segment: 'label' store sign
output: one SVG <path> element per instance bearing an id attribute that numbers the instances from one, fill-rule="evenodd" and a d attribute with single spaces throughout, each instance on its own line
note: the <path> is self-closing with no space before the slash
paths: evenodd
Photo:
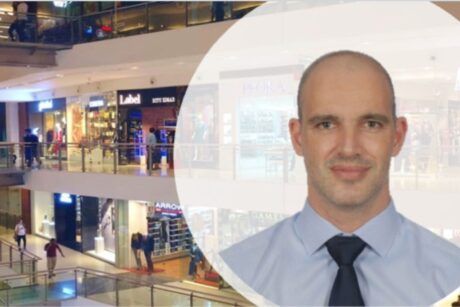
<path id="1" fill-rule="evenodd" d="M 139 105 L 142 103 L 141 94 L 134 95 L 130 94 L 126 95 L 120 94 L 119 97 L 119 104 L 122 105 Z"/>

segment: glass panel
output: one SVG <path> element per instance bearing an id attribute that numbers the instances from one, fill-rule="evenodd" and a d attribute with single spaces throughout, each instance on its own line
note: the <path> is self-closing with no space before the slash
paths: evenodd
<path id="1" fill-rule="evenodd" d="M 39 305 L 44 302 L 46 298 L 44 277 L 37 277 L 36 283 L 33 282 L 29 277 L 12 279 L 0 282 L 0 288 L 6 289 L 0 291 L 0 296 L 4 301 L 8 301 L 10 305 Z"/>
<path id="2" fill-rule="evenodd" d="M 120 306 L 151 306 L 151 291 L 150 287 L 142 286 L 137 285 L 130 282 L 123 281 L 119 281 L 119 302 Z"/>
<path id="3" fill-rule="evenodd" d="M 83 285 L 85 297 L 100 302 L 112 305 L 116 305 L 116 296 L 115 292 L 116 288 L 116 283 L 114 279 L 104 277 L 88 273 L 86 278 L 83 278 Z"/>
<path id="4" fill-rule="evenodd" d="M 154 306 L 189 306 L 190 304 L 190 296 L 187 294 L 183 294 L 162 290 L 158 289 L 154 289 Z"/>
<path id="5" fill-rule="evenodd" d="M 206 2 L 194 1 L 188 3 L 187 7 L 188 21 L 188 25 L 207 23 L 212 21 L 212 3 L 210 2 Z"/>
<path id="6" fill-rule="evenodd" d="M 58 301 L 75 298 L 76 296 L 76 291 L 75 286 L 76 288 L 75 277 L 74 272 L 70 271 L 64 272 L 55 272 L 56 275 L 52 278 L 48 278 L 47 297 L 48 301 Z"/>
<path id="7" fill-rule="evenodd" d="M 186 16 L 185 14 L 186 6 L 184 2 L 174 2 L 172 3 L 156 3 L 149 5 L 149 31 L 158 31 L 170 29 L 179 29 L 185 27 L 186 23 Z"/>
<path id="8" fill-rule="evenodd" d="M 233 9 L 232 7 L 233 14 L 233 18 L 241 18 L 243 17 L 254 9 L 262 4 L 264 2 L 254 1 L 235 1 L 237 2 L 232 2 Z"/>
<path id="9" fill-rule="evenodd" d="M 141 33 L 145 31 L 147 26 L 146 19 L 147 14 L 146 10 L 147 6 L 145 5 L 142 5 L 131 8 L 119 9 L 117 13 L 117 22 L 116 26 L 117 34 L 122 35 L 131 35 Z"/>

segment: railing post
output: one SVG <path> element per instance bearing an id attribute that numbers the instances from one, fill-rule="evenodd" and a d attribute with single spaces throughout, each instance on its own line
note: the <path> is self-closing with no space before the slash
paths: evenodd
<path id="1" fill-rule="evenodd" d="M 23 257 L 23 253 L 21 250 L 20 255 L 20 271 L 22 275 L 24 272 L 24 268 L 23 264 L 24 262 Z"/>
<path id="2" fill-rule="evenodd" d="M 194 294 L 193 296 L 193 291 L 191 291 L 190 296 L 190 305 L 189 303 L 190 307 L 193 307 L 193 298 Z"/>
<path id="3" fill-rule="evenodd" d="M 2 254 L 3 244 L 4 243 L 0 242 L 0 262 L 4 261 L 2 259 Z"/>
<path id="4" fill-rule="evenodd" d="M 87 289 L 87 272 L 85 269 L 83 276 L 83 281 L 84 293 L 84 297 L 87 297 L 88 296 Z"/>
<path id="5" fill-rule="evenodd" d="M 9 246 L 9 267 L 12 268 L 12 246 Z"/>
<path id="6" fill-rule="evenodd" d="M 58 167 L 59 171 L 62 171 L 62 149 L 60 145 L 58 147 Z"/>
<path id="7" fill-rule="evenodd" d="M 75 296 L 75 298 L 78 298 L 78 280 L 77 269 L 75 269 L 74 272 L 75 275 L 73 276 L 75 277 L 74 280 Z"/>
<path id="8" fill-rule="evenodd" d="M 148 1 L 145 5 L 145 31 L 148 32 L 149 32 L 149 5 Z"/>
<path id="9" fill-rule="evenodd" d="M 8 169 L 11 167 L 10 149 L 10 148 L 8 145 L 6 148 L 6 165 Z"/>
<path id="10" fill-rule="evenodd" d="M 146 161 L 147 159 L 147 165 L 148 175 L 151 176 L 152 174 L 153 157 L 152 156 L 152 145 L 148 144 L 147 147 L 147 156 L 148 154 Z"/>
<path id="11" fill-rule="evenodd" d="M 150 288 L 151 294 L 150 292 L 151 307 L 155 306 L 154 305 L 154 288 L 152 285 Z"/>
<path id="12" fill-rule="evenodd" d="M 84 173 L 86 169 L 85 166 L 85 147 L 83 144 L 81 148 L 81 152 L 82 162 L 81 160 L 82 166 L 82 172 Z"/>
<path id="13" fill-rule="evenodd" d="M 6 306 L 9 306 L 9 288 L 7 288 L 6 293 Z"/>
<path id="14" fill-rule="evenodd" d="M 32 262 L 32 278 L 31 283 L 34 284 L 37 282 L 37 259 L 34 259 Z"/>
<path id="15" fill-rule="evenodd" d="M 119 278 L 115 279 L 115 306 L 119 306 L 119 279 L 117 279 Z"/>
<path id="16" fill-rule="evenodd" d="M 44 289 L 45 287 L 44 292 L 44 298 L 45 306 L 48 299 L 48 276 L 46 273 L 44 276 L 45 280 Z"/>
<path id="17" fill-rule="evenodd" d="M 115 144 L 113 150 L 113 173 L 116 174 L 117 174 L 117 167 L 118 151 L 118 144 Z"/>
<path id="18" fill-rule="evenodd" d="M 24 144 L 20 144 L 20 148 L 21 160 L 21 169 L 25 169 L 25 151 Z"/>

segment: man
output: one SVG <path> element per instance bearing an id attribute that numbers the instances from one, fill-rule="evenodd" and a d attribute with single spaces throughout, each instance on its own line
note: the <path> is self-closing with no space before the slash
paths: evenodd
<path id="1" fill-rule="evenodd" d="M 407 129 L 406 118 L 396 117 L 394 92 L 391 80 L 387 72 L 375 59 L 360 53 L 349 51 L 338 51 L 319 58 L 307 69 L 301 79 L 298 94 L 298 107 L 299 119 L 290 119 L 289 126 L 292 141 L 296 154 L 303 156 L 308 176 L 308 196 L 303 211 L 220 253 L 226 263 L 240 278 L 257 292 L 276 304 L 288 305 L 429 305 L 441 299 L 460 286 L 460 249 L 402 216 L 396 211 L 389 192 L 389 170 L 391 157 L 398 154 L 403 144 Z"/>
<path id="2" fill-rule="evenodd" d="M 26 247 L 26 229 L 23 223 L 22 218 L 15 226 L 15 236 L 19 250 L 21 250 L 21 240 L 23 243 L 23 248 L 25 251 Z"/>
<path id="3" fill-rule="evenodd" d="M 28 167 L 32 167 L 32 165 L 34 158 L 36 159 L 37 163 L 41 164 L 41 161 L 38 154 L 39 139 L 38 138 L 35 134 L 33 134 L 31 129 L 27 128 L 26 130 L 25 128 L 25 134 L 23 138 L 23 142 L 26 143 L 25 146 L 25 157 L 26 163 Z"/>
<path id="4" fill-rule="evenodd" d="M 57 251 L 58 249 L 62 257 L 65 257 L 62 251 L 54 238 L 53 238 L 45 245 L 44 250 L 46 251 L 47 261 L 48 277 L 51 278 L 55 276 L 54 271 L 57 261 Z"/>
<path id="5" fill-rule="evenodd" d="M 28 4 L 25 2 L 21 2 L 17 3 L 13 2 L 13 10 L 15 13 L 16 17 L 15 21 L 11 24 L 8 30 L 8 33 L 11 40 L 14 41 L 16 40 L 16 35 L 20 42 L 24 41 L 26 37 L 25 30 L 26 24 L 28 17 L 27 15 L 28 11 Z M 14 34 L 16 33 L 17 35 Z"/>
<path id="6" fill-rule="evenodd" d="M 160 150 L 158 146 L 157 130 L 153 127 L 149 128 L 149 133 L 147 141 L 148 147 L 150 151 L 148 151 L 148 155 L 147 159 L 148 169 L 158 169 L 159 160 L 158 156 L 159 154 L 159 150 Z"/>

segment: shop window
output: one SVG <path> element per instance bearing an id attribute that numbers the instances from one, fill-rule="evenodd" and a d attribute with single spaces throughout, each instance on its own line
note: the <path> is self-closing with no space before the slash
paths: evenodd
<path id="1" fill-rule="evenodd" d="M 149 25 L 149 31 L 159 31 L 167 29 L 177 29 L 185 27 L 186 23 L 185 12 L 186 14 L 186 6 L 184 2 L 180 2 L 166 3 L 161 2 L 149 5 L 148 11 Z"/>

